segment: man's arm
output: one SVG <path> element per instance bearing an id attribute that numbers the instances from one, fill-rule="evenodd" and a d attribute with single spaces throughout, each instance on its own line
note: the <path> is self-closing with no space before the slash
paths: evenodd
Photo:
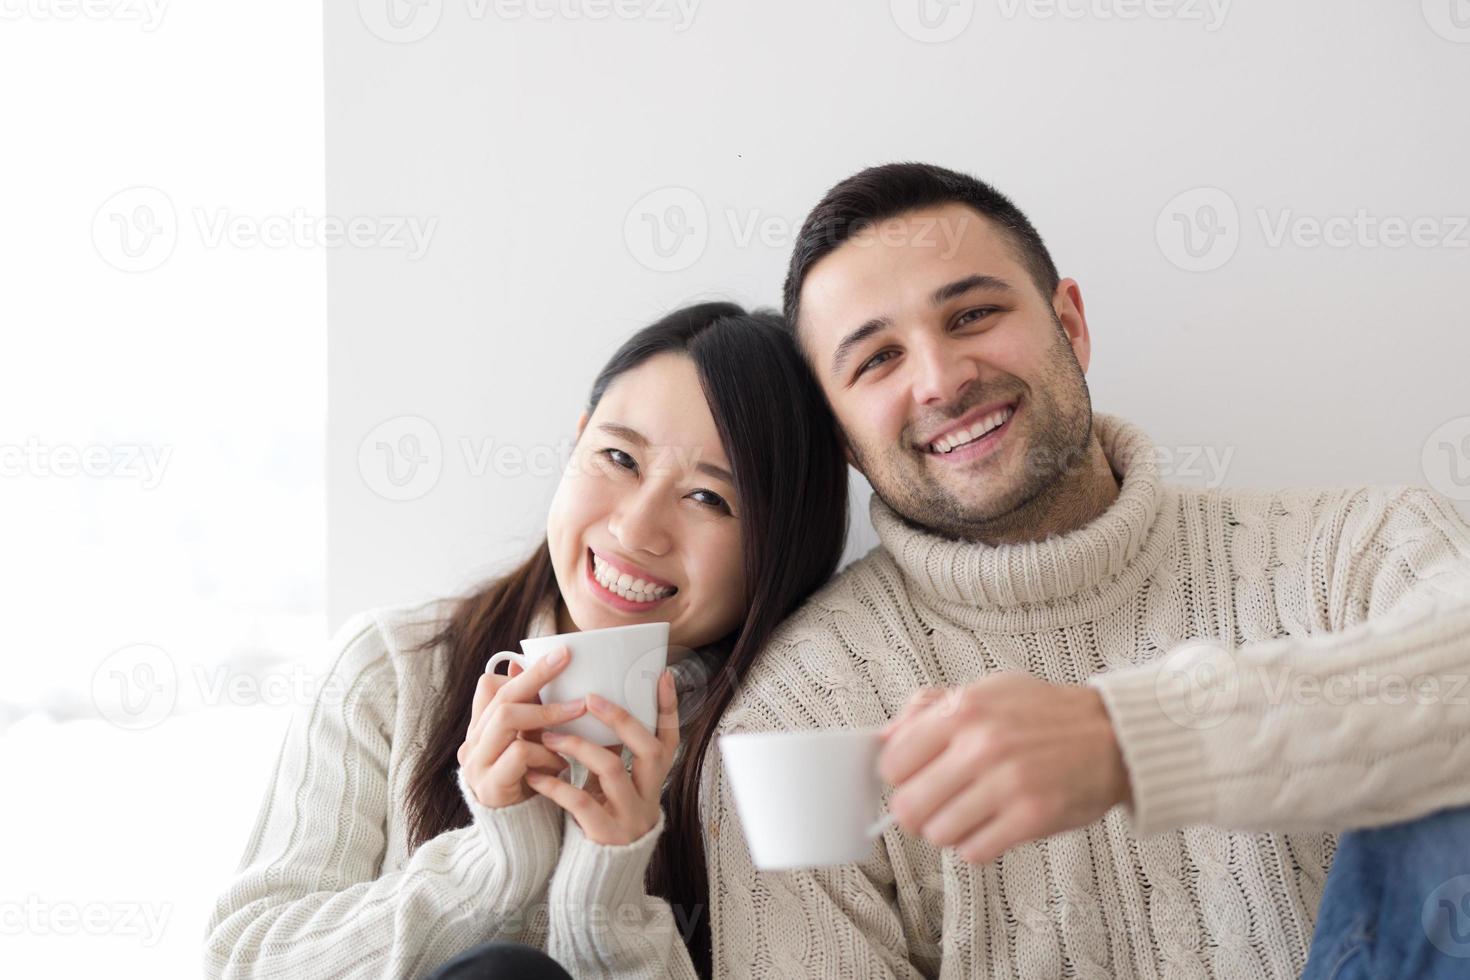
<path id="1" fill-rule="evenodd" d="M 1330 620 L 1339 632 L 1253 643 L 1232 650 L 1218 644 L 1188 643 L 1157 662 L 1097 676 L 1089 681 L 1104 697 L 1130 777 L 1134 829 L 1139 835 L 1203 822 L 1233 829 L 1340 830 L 1399 822 L 1446 807 L 1470 804 L 1470 541 L 1470 530 L 1442 497 L 1412 488 L 1388 497 L 1381 491 L 1361 494 L 1331 516 L 1333 528 L 1319 557 L 1325 573 Z"/>

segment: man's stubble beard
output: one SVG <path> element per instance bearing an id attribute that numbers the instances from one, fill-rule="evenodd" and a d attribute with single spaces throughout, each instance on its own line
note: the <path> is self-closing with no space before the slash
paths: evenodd
<path id="1" fill-rule="evenodd" d="M 1028 430 L 1033 440 L 1025 448 L 1018 473 L 1010 476 L 1013 486 L 1001 496 L 970 505 L 950 491 L 908 446 L 892 445 L 881 463 L 850 439 L 846 439 L 856 464 L 882 501 L 916 528 L 953 539 L 980 541 L 1023 539 L 1060 505 L 1073 484 L 1068 478 L 1085 466 L 1092 441 L 1093 415 L 1085 376 L 1058 321 L 1055 341 L 1041 382 L 1036 388 L 1022 384 L 1024 391 L 988 389 L 970 391 L 949 417 L 957 418 L 978 404 L 1020 396 L 1026 429 L 1005 433 L 1008 441 Z"/>

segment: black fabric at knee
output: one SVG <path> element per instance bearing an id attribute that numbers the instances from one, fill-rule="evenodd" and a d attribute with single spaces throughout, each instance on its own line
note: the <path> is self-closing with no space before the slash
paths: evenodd
<path id="1" fill-rule="evenodd" d="M 512 942 L 496 941 L 481 944 L 455 957 L 427 976 L 424 980 L 574 980 L 563 967 L 545 953 L 532 947 Z"/>

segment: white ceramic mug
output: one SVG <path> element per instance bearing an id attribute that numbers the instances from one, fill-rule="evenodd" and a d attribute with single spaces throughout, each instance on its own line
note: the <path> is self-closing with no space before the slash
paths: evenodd
<path id="1" fill-rule="evenodd" d="M 876 764 L 881 745 L 877 730 L 824 730 L 816 731 L 739 733 L 720 737 L 719 742 L 739 818 L 755 865 L 763 871 L 853 863 L 870 857 L 874 840 L 892 823 L 892 817 L 880 816 L 882 787 Z"/>
<path id="2" fill-rule="evenodd" d="M 623 707 L 651 731 L 657 731 L 657 680 L 667 664 L 669 623 L 655 622 L 523 639 L 521 645 L 523 653 L 503 650 L 490 658 L 485 667 L 487 673 L 507 659 L 524 669 L 563 645 L 571 651 L 571 662 L 540 690 L 542 703 L 573 702 L 593 693 Z M 599 745 L 621 744 L 623 739 L 590 713 L 569 721 L 550 726 L 547 730 L 579 736 Z"/>

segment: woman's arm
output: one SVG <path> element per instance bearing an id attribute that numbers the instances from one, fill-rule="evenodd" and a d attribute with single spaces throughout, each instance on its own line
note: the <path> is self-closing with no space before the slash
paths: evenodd
<path id="1" fill-rule="evenodd" d="M 645 893 L 645 872 L 666 822 L 661 811 L 653 828 L 629 844 L 603 845 L 588 838 L 575 819 L 567 815 L 563 848 L 548 891 L 549 930 L 547 951 L 578 978 L 673 978 L 699 980 L 684 941 L 704 909 L 674 911 L 668 902 Z"/>
<path id="2" fill-rule="evenodd" d="M 474 822 L 425 841 L 402 869 L 381 875 L 390 803 L 387 777 L 398 690 L 395 667 L 382 627 L 370 613 L 345 625 L 334 640 L 335 662 L 316 702 L 293 717 L 236 877 L 214 906 L 205 943 L 205 976 L 212 978 L 415 978 L 479 942 L 521 934 L 529 908 L 545 886 L 560 850 L 561 813 L 539 795 L 514 805 L 493 809 L 481 806 L 458 777 Z"/>

